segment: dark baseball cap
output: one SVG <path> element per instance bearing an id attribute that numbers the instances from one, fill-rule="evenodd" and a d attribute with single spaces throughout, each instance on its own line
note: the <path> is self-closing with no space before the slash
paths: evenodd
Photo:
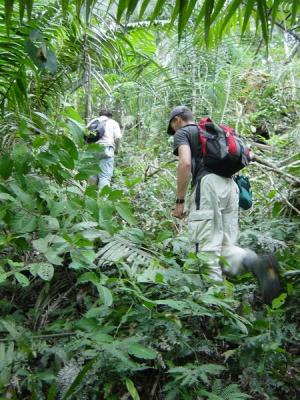
<path id="1" fill-rule="evenodd" d="M 172 127 L 171 126 L 171 122 L 173 118 L 183 113 L 188 111 L 188 112 L 192 113 L 192 111 L 186 106 L 177 106 L 173 108 L 169 116 L 167 132 L 169 135 L 173 135 L 174 133 L 174 131 Z"/>

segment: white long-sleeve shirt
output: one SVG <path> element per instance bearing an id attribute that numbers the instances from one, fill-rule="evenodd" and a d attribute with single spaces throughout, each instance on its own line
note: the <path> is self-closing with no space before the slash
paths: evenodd
<path id="1" fill-rule="evenodd" d="M 116 140 L 122 138 L 122 135 L 119 124 L 114 120 L 105 116 L 102 116 L 92 119 L 87 126 L 88 127 L 95 121 L 97 120 L 102 121 L 106 121 L 105 124 L 105 132 L 103 137 L 98 141 L 96 143 L 100 144 L 104 146 L 110 146 L 115 147 Z"/>

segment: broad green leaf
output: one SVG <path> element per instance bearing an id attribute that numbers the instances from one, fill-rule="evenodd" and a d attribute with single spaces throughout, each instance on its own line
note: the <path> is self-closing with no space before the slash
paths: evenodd
<path id="1" fill-rule="evenodd" d="M 91 241 L 95 240 L 97 238 L 102 238 L 102 232 L 96 229 L 86 229 L 88 230 L 81 231 L 82 236 L 86 239 L 90 240 Z"/>
<path id="2" fill-rule="evenodd" d="M 111 221 L 112 216 L 115 209 L 114 208 L 109 202 L 101 202 L 99 206 L 99 224 L 103 223 L 105 221 Z"/>
<path id="3" fill-rule="evenodd" d="M 157 355 L 155 351 L 144 346 L 138 343 L 132 343 L 128 345 L 127 350 L 129 354 L 133 355 L 138 358 L 145 359 L 155 359 Z"/>
<path id="4" fill-rule="evenodd" d="M 94 272 L 86 272 L 79 277 L 78 282 L 78 283 L 82 283 L 91 282 L 97 285 L 99 284 L 100 280 L 99 276 Z"/>
<path id="5" fill-rule="evenodd" d="M 31 232 L 35 230 L 37 226 L 37 217 L 28 213 L 25 211 L 18 211 L 13 215 L 11 225 L 12 229 L 17 233 L 26 233 Z"/>
<path id="6" fill-rule="evenodd" d="M 155 282 L 158 283 L 164 283 L 164 275 L 160 273 L 156 273 L 155 278 Z"/>
<path id="7" fill-rule="evenodd" d="M 12 183 L 10 186 L 10 187 L 16 195 L 18 200 L 21 202 L 24 207 L 31 211 L 34 211 L 36 207 L 36 203 L 34 197 L 24 190 L 18 185 L 16 183 Z"/>
<path id="8" fill-rule="evenodd" d="M 170 299 L 165 299 L 167 300 L 156 300 L 155 303 L 159 305 L 166 305 L 179 311 L 180 311 L 187 307 L 186 306 L 185 302 L 181 301 L 178 301 Z"/>
<path id="9" fill-rule="evenodd" d="M 78 270 L 85 269 L 86 266 L 85 263 L 83 263 L 77 260 L 73 260 L 69 265 L 70 270 L 71 269 Z"/>
<path id="10" fill-rule="evenodd" d="M 54 231 L 58 231 L 60 229 L 59 222 L 56 218 L 49 216 L 41 216 L 39 219 L 39 224 L 38 222 L 39 229 L 39 233 L 41 236 L 45 236 L 46 235 L 50 232 Z"/>
<path id="11" fill-rule="evenodd" d="M 84 330 L 88 332 L 96 333 L 99 332 L 99 325 L 98 321 L 94 318 L 83 318 L 78 321 L 77 321 L 75 326 L 76 326 L 77 329 Z"/>
<path id="12" fill-rule="evenodd" d="M 40 163 L 41 167 L 46 168 L 44 169 L 49 169 L 49 167 L 57 165 L 59 161 L 57 157 L 57 155 L 54 155 L 47 151 L 42 151 L 44 152 L 40 152 L 36 158 Z"/>
<path id="13" fill-rule="evenodd" d="M 30 271 L 33 276 L 35 276 L 37 275 L 42 279 L 46 281 L 50 281 L 52 278 L 54 274 L 54 269 L 52 265 L 47 263 L 33 263 L 28 265 Z"/>
<path id="14" fill-rule="evenodd" d="M 277 309 L 281 308 L 284 305 L 287 295 L 286 293 L 282 293 L 280 296 L 274 299 L 273 298 L 272 305 L 272 309 L 276 310 Z"/>
<path id="15" fill-rule="evenodd" d="M 49 244 L 49 238 L 47 235 L 45 238 L 37 239 L 32 241 L 33 248 L 39 252 L 44 253 L 47 251 Z"/>
<path id="16" fill-rule="evenodd" d="M 105 306 L 109 307 L 110 306 L 113 304 L 113 297 L 111 292 L 107 287 L 98 284 L 97 287 L 98 291 Z"/>
<path id="17" fill-rule="evenodd" d="M 95 176 L 100 172 L 99 163 L 94 157 L 88 157 L 90 158 L 86 159 L 78 165 L 78 173 L 75 177 L 76 180 L 84 180 L 89 179 L 91 176 Z"/>
<path id="18" fill-rule="evenodd" d="M 121 217 L 122 218 L 127 222 L 130 224 L 137 224 L 137 221 L 133 214 L 131 209 L 129 205 L 126 203 L 118 203 L 120 204 L 116 205 L 116 210 Z"/>
<path id="19" fill-rule="evenodd" d="M 61 265 L 63 262 L 63 258 L 59 255 L 63 252 L 60 250 L 54 250 L 50 248 L 44 253 L 44 255 L 49 262 L 55 265 Z"/>
<path id="20" fill-rule="evenodd" d="M 72 120 L 74 120 L 81 124 L 83 124 L 83 121 L 80 115 L 73 107 L 69 106 L 67 106 L 64 112 L 64 115 L 68 117 Z"/>
<path id="21" fill-rule="evenodd" d="M 39 117 L 43 120 L 44 120 L 52 126 L 53 124 L 52 120 L 45 114 L 41 112 L 35 111 L 34 114 L 35 115 Z"/>
<path id="22" fill-rule="evenodd" d="M 92 337 L 95 342 L 101 344 L 106 344 L 113 343 L 114 339 L 113 337 L 107 334 L 102 332 L 98 332 Z"/>
<path id="23" fill-rule="evenodd" d="M 95 307 L 97 308 L 92 308 L 88 310 L 86 314 L 85 313 L 86 318 L 95 318 L 99 316 L 103 311 L 103 307 Z"/>
<path id="24" fill-rule="evenodd" d="M 140 398 L 137 390 L 132 380 L 128 378 L 126 378 L 126 381 L 125 381 L 127 389 L 131 396 L 133 400 L 140 400 Z"/>
<path id="25" fill-rule="evenodd" d="M 278 201 L 273 204 L 272 212 L 272 216 L 274 217 L 278 217 L 281 212 L 283 208 L 282 202 L 278 202 Z"/>
<path id="26" fill-rule="evenodd" d="M 18 272 L 15 272 L 14 275 L 16 279 L 20 284 L 20 285 L 24 287 L 28 286 L 30 282 L 29 282 L 28 278 L 24 275 Z"/>
<path id="27" fill-rule="evenodd" d="M 70 155 L 70 153 L 65 150 L 61 149 L 57 154 L 58 154 L 58 157 L 61 164 L 65 167 L 72 170 L 73 168 L 74 170 L 74 160 Z"/>
<path id="28" fill-rule="evenodd" d="M 98 226 L 98 223 L 94 221 L 86 221 L 84 222 L 78 223 L 72 226 L 72 231 L 74 231 L 74 232 L 83 230 L 96 227 Z"/>
<path id="29" fill-rule="evenodd" d="M 68 153 L 71 156 L 73 160 L 77 160 L 78 158 L 78 151 L 76 147 L 76 146 L 72 140 L 65 136 L 61 136 L 60 143 L 61 147 L 63 147 Z"/>
<path id="30" fill-rule="evenodd" d="M 8 276 L 8 275 L 9 274 L 5 273 L 0 272 L 0 284 L 6 280 Z"/>
<path id="31" fill-rule="evenodd" d="M 0 174 L 3 179 L 8 179 L 11 175 L 13 168 L 13 161 L 11 158 L 9 153 L 5 153 L 1 156 L 0 161 Z"/>
<path id="32" fill-rule="evenodd" d="M 78 145 L 81 146 L 84 144 L 84 128 L 82 124 L 75 120 L 70 118 L 68 118 L 68 125 L 70 130 L 73 137 L 74 142 Z"/>
<path id="33" fill-rule="evenodd" d="M 94 262 L 96 255 L 94 250 L 92 249 L 85 248 L 81 248 L 78 255 L 78 258 L 86 263 L 88 267 Z"/>
<path id="34" fill-rule="evenodd" d="M 14 197 L 7 193 L 4 193 L 0 192 L 0 201 L 10 201 L 14 202 L 16 199 Z"/>
<path id="35" fill-rule="evenodd" d="M 111 190 L 111 192 L 109 194 L 108 199 L 112 201 L 120 200 L 124 197 L 124 193 L 123 190 Z"/>
<path id="36" fill-rule="evenodd" d="M 19 173 L 23 175 L 29 172 L 30 170 L 30 164 L 33 158 L 30 149 L 24 144 L 17 144 L 13 147 L 12 156 L 12 157 L 14 161 L 15 170 L 19 172 Z"/>

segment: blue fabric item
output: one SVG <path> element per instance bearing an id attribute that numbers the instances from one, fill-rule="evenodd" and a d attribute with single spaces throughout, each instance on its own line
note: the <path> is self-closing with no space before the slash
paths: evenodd
<path id="1" fill-rule="evenodd" d="M 99 161 L 100 172 L 98 175 L 98 186 L 100 192 L 104 186 L 110 186 L 111 179 L 113 174 L 114 164 L 114 148 L 111 146 L 107 146 L 103 149 L 105 150 L 99 154 L 100 162 Z"/>
<path id="2" fill-rule="evenodd" d="M 250 183 L 248 177 L 247 177 L 243 175 L 239 175 L 235 177 L 235 181 L 238 186 L 239 190 L 239 207 L 245 210 L 247 210 L 251 208 L 253 203 L 252 194 Z"/>

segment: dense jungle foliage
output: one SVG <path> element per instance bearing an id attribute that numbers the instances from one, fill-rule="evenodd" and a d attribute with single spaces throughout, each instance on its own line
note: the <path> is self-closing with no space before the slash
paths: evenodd
<path id="1" fill-rule="evenodd" d="M 6 0 L 0 4 L 0 138 L 1 142 L 0 175 L 0 399 L 43 400 L 150 399 L 183 400 L 300 399 L 300 231 L 299 226 L 300 194 L 300 5 L 298 0 L 201 1 L 123 0 L 114 1 L 78 0 L 18 1 Z M 263 304 L 256 282 L 250 274 L 228 279 L 221 285 L 210 285 L 206 278 L 207 257 L 188 253 L 185 223 L 172 218 L 170 212 L 176 196 L 176 159 L 172 154 L 171 139 L 166 135 L 167 118 L 172 107 L 179 104 L 189 105 L 197 117 L 208 116 L 231 125 L 251 144 L 254 160 L 244 173 L 250 177 L 254 199 L 252 210 L 240 212 L 240 244 L 261 253 L 275 251 L 279 260 L 283 292 L 269 307 Z M 88 178 L 98 172 L 97 145 L 85 144 L 86 121 L 96 115 L 100 106 L 111 109 L 124 134 L 120 153 L 117 157 L 112 186 L 98 193 L 96 187 L 88 184 Z"/>

